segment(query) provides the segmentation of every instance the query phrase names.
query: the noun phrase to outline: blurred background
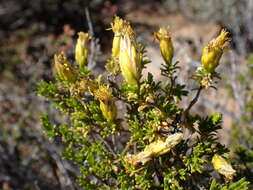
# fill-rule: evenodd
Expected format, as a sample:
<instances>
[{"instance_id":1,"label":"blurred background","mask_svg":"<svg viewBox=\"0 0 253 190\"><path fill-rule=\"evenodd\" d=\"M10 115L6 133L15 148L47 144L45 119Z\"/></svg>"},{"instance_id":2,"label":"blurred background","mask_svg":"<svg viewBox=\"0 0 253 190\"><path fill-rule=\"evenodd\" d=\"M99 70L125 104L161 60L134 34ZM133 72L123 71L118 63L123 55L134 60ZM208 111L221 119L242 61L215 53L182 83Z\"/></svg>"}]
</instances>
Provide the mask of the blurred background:
<instances>
[{"instance_id":1,"label":"blurred background","mask_svg":"<svg viewBox=\"0 0 253 190\"><path fill-rule=\"evenodd\" d=\"M225 53L218 70L223 78L217 83L218 91L211 89L204 92L201 97L199 102L193 111L204 115L220 111L224 117L223 128L220 132L221 142L232 148L233 144L240 143L252 150L253 143L248 143L246 136L252 131L253 105L252 101L253 89L250 83L253 77L253 58L252 54L253 50L253 0L117 0L9 0L0 2L0 155L0 189L7 190L44 190L65 190L80 189L75 182L78 171L75 166L65 160L61 160L60 153L62 145L45 137L40 125L40 114L47 112L58 122L64 120L57 111L42 98L37 96L35 92L37 83L42 80L48 81L53 79L52 64L52 57L56 52L65 51L72 60L76 37L76 32L87 31L92 28L96 42L96 48L101 52L95 56L96 63L92 66L95 72L104 72L104 65L110 56L112 36L112 32L105 29L109 28L114 16L118 15L130 21L137 35L137 40L147 46L148 56L152 61L143 73L152 72L157 80L163 80L159 75L159 69L162 62L157 42L154 41L153 34L160 26L170 26L175 50L175 59L180 61L181 70L179 74L179 81L187 84L188 91L194 89L194 85L189 79L198 66L203 46L220 32L221 28L227 28L230 32L233 40L231 50ZM191 97L183 99L182 107L186 107ZM88 14L91 18L89 23L87 19ZM248 172L253 172L251 167ZM196 93L193 90L192 96Z\"/></svg>"}]
</instances>

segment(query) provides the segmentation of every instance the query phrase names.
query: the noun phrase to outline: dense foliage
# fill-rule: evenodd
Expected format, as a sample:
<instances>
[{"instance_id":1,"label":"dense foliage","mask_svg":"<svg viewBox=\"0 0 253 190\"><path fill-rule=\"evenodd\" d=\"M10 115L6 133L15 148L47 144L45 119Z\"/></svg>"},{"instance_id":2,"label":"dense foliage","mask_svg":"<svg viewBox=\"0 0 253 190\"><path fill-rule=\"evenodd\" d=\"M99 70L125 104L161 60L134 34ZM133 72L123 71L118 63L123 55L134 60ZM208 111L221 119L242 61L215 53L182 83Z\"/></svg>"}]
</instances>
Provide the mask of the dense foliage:
<instances>
[{"instance_id":1,"label":"dense foliage","mask_svg":"<svg viewBox=\"0 0 253 190\"><path fill-rule=\"evenodd\" d=\"M62 124L55 124L50 121L50 116L44 114L41 118L46 135L51 138L60 139L65 145L65 149L62 153L63 157L76 163L80 169L80 175L76 181L85 189L178 189L243 190L248 189L248 182L243 178L238 179L236 172L230 163L229 150L219 142L217 135L219 129L221 129L222 117L219 113L202 117L191 113L191 109L198 100L202 90L215 87L216 82L221 78L215 70L224 51L228 49L230 41L228 31L222 30L220 35L209 43L204 49L199 68L191 78L196 81L197 87L195 96L186 108L182 107L181 102L183 98L194 92L187 92L185 84L177 83L177 75L181 65L173 60L174 50L170 33L167 28L161 28L154 36L159 41L161 53L164 60L161 70L161 75L167 79L163 81L154 81L152 73L142 77L142 70L150 61L146 56L145 47L136 42L136 37L129 23L116 16L110 30L114 32L112 55L106 66L108 74L96 76L87 67L90 61L89 54L91 50L88 45L92 39L88 33L79 32L75 52L75 61L69 62L63 51L54 57L56 74L56 81L40 83L37 92L49 100L58 109L69 118L69 122ZM124 79L123 83L121 75Z\"/></svg>"}]
</instances>

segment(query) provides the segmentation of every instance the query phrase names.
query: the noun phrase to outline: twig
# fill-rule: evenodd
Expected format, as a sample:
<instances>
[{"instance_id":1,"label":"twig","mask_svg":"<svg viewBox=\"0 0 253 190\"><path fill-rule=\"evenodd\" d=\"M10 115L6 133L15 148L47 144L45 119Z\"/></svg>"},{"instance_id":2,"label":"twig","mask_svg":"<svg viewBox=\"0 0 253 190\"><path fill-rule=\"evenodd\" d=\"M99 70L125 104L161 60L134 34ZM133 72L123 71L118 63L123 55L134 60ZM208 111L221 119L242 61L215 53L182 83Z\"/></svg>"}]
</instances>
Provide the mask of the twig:
<instances>
[{"instance_id":1,"label":"twig","mask_svg":"<svg viewBox=\"0 0 253 190\"><path fill-rule=\"evenodd\" d=\"M117 157L117 155L108 143L98 134L96 134L96 136L101 142L102 140L102 142L106 147L113 155L116 159Z\"/></svg>"},{"instance_id":2,"label":"twig","mask_svg":"<svg viewBox=\"0 0 253 190\"><path fill-rule=\"evenodd\" d=\"M203 88L201 85L198 89L198 90L195 97L194 97L185 111L187 114L189 111L192 107L198 100L200 94Z\"/></svg>"},{"instance_id":3,"label":"twig","mask_svg":"<svg viewBox=\"0 0 253 190\"><path fill-rule=\"evenodd\" d=\"M134 138L130 137L130 139L123 151L122 151L121 155L124 155L133 144Z\"/></svg>"},{"instance_id":4,"label":"twig","mask_svg":"<svg viewBox=\"0 0 253 190\"><path fill-rule=\"evenodd\" d=\"M108 182L102 179L100 178L102 177L100 177L93 172L92 174L95 179L96 177L96 181L97 180L102 184L107 185L105 186L109 187Z\"/></svg>"},{"instance_id":5,"label":"twig","mask_svg":"<svg viewBox=\"0 0 253 190\"><path fill-rule=\"evenodd\" d=\"M90 36L92 37L90 45L90 52L89 56L88 60L89 58L89 63L88 67L90 70L94 68L96 65L95 57L97 52L99 52L99 49L97 43L98 43L94 36L94 32L91 20L89 11L87 7L85 9L85 14L88 25L89 31Z\"/></svg>"},{"instance_id":6,"label":"twig","mask_svg":"<svg viewBox=\"0 0 253 190\"><path fill-rule=\"evenodd\" d=\"M113 133L111 137L113 148L114 146L113 150L116 152L117 152L116 139L115 133L114 135Z\"/></svg>"},{"instance_id":7,"label":"twig","mask_svg":"<svg viewBox=\"0 0 253 190\"><path fill-rule=\"evenodd\" d=\"M85 14L88 24L89 32L92 37L94 36L94 32L91 20L89 11L87 7L85 7Z\"/></svg>"}]
</instances>

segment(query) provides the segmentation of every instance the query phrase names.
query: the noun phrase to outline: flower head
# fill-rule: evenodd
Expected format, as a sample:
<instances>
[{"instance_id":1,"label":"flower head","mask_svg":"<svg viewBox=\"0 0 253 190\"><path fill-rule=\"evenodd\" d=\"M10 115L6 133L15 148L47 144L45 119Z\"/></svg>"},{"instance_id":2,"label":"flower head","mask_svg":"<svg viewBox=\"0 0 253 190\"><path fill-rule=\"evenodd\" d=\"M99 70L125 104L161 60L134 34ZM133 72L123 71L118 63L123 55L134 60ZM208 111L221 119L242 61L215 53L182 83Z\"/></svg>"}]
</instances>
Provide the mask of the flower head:
<instances>
[{"instance_id":1,"label":"flower head","mask_svg":"<svg viewBox=\"0 0 253 190\"><path fill-rule=\"evenodd\" d=\"M141 76L141 59L140 61L141 56L137 49L134 33L130 25L129 24L124 26L120 40L119 62L122 74L128 84L132 86L138 86L139 80Z\"/></svg>"},{"instance_id":2,"label":"flower head","mask_svg":"<svg viewBox=\"0 0 253 190\"><path fill-rule=\"evenodd\" d=\"M228 50L228 48L230 44L231 39L228 37L229 33L224 29L223 29L220 34L217 38L208 43L206 47L204 47L202 54L201 61L201 65L203 69L210 73L213 73L215 69L218 65L222 55L224 51Z\"/></svg>"},{"instance_id":3,"label":"flower head","mask_svg":"<svg viewBox=\"0 0 253 190\"><path fill-rule=\"evenodd\" d=\"M212 159L212 162L215 170L219 171L218 172L226 177L226 181L227 180L231 181L235 173L236 172L228 162L221 156L217 154L215 154Z\"/></svg>"},{"instance_id":4,"label":"flower head","mask_svg":"<svg viewBox=\"0 0 253 190\"><path fill-rule=\"evenodd\" d=\"M54 63L54 65L57 72L62 79L67 81L70 82L75 82L77 78L77 77L76 73L74 69L70 64L67 59L63 51L59 55L55 55L54 58L55 65Z\"/></svg>"},{"instance_id":5,"label":"flower head","mask_svg":"<svg viewBox=\"0 0 253 190\"><path fill-rule=\"evenodd\" d=\"M135 167L138 167L145 164L153 158L164 154L168 152L179 143L183 140L183 134L181 133L176 133L172 135L169 135L165 141L161 140L154 141L154 142L145 147L145 149L141 152L135 155L127 155L125 159L128 163Z\"/></svg>"},{"instance_id":6,"label":"flower head","mask_svg":"<svg viewBox=\"0 0 253 190\"><path fill-rule=\"evenodd\" d=\"M120 39L121 33L124 27L127 23L127 22L120 18L121 17L116 16L113 23L111 23L111 28L109 29L112 29L114 33L114 35L112 47L112 57L118 57L120 48Z\"/></svg>"},{"instance_id":7,"label":"flower head","mask_svg":"<svg viewBox=\"0 0 253 190\"><path fill-rule=\"evenodd\" d=\"M110 30L111 28L115 34L116 35L120 35L121 31L123 27L126 22L126 21L117 16L116 15L112 24L111 22L111 26Z\"/></svg>"},{"instance_id":8,"label":"flower head","mask_svg":"<svg viewBox=\"0 0 253 190\"><path fill-rule=\"evenodd\" d=\"M156 39L160 41L160 49L162 56L167 65L171 64L174 53L174 48L171 39L171 35L168 28L161 27L158 32L157 31L154 35Z\"/></svg>"},{"instance_id":9,"label":"flower head","mask_svg":"<svg viewBox=\"0 0 253 190\"><path fill-rule=\"evenodd\" d=\"M116 119L117 113L117 108L114 100L109 90L109 87L104 85L101 85L96 91L95 89L93 93L95 97L95 98L99 100L100 104L100 110L101 110L103 115L109 123Z\"/></svg>"},{"instance_id":10,"label":"flower head","mask_svg":"<svg viewBox=\"0 0 253 190\"><path fill-rule=\"evenodd\" d=\"M88 33L80 32L78 34L78 38L77 43L75 49L75 58L80 67L84 67L83 66L87 65L88 59L88 43L91 38Z\"/></svg>"}]
</instances>

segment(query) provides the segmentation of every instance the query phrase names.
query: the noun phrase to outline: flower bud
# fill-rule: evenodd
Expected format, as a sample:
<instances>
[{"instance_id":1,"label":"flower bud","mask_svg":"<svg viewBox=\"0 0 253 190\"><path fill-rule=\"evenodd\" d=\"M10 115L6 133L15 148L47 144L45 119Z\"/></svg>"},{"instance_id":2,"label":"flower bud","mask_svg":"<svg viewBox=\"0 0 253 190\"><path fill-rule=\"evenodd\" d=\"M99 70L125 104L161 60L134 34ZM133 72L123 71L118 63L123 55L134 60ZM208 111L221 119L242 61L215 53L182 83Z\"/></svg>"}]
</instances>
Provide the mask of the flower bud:
<instances>
[{"instance_id":1,"label":"flower bud","mask_svg":"<svg viewBox=\"0 0 253 190\"><path fill-rule=\"evenodd\" d=\"M145 148L143 151L135 155L127 155L125 159L126 161L127 162L135 167L140 167L138 166L144 165L154 157L156 157L164 154L168 152L179 143L183 140L183 134L181 133L174 133L176 134L169 135L165 141L161 140L158 140L153 142L147 146Z\"/></svg>"},{"instance_id":2,"label":"flower bud","mask_svg":"<svg viewBox=\"0 0 253 190\"><path fill-rule=\"evenodd\" d=\"M78 34L78 38L77 43L75 49L75 58L80 67L82 68L82 67L87 65L88 59L88 42L91 38L88 33L80 32Z\"/></svg>"},{"instance_id":3,"label":"flower bud","mask_svg":"<svg viewBox=\"0 0 253 190\"><path fill-rule=\"evenodd\" d=\"M64 53L62 51L59 55L55 55L54 57L55 65L54 65L57 72L62 79L72 83L76 81L77 77L76 73L74 69L70 64L67 59Z\"/></svg>"},{"instance_id":4,"label":"flower bud","mask_svg":"<svg viewBox=\"0 0 253 190\"><path fill-rule=\"evenodd\" d=\"M229 34L230 33L223 29L220 34L217 38L208 43L206 47L205 46L202 53L201 62L201 67L206 71L209 73L213 73L218 65L222 55L225 50L228 50L228 47L231 39L228 36Z\"/></svg>"},{"instance_id":5,"label":"flower bud","mask_svg":"<svg viewBox=\"0 0 253 190\"><path fill-rule=\"evenodd\" d=\"M126 20L125 22L124 20L119 18L120 17L116 16L113 23L111 23L111 29L113 30L114 34L113 42L112 47L112 57L118 57L120 49L120 38L121 34L124 24L126 24Z\"/></svg>"},{"instance_id":6,"label":"flower bud","mask_svg":"<svg viewBox=\"0 0 253 190\"><path fill-rule=\"evenodd\" d=\"M93 94L94 94L95 98L99 100L100 104L100 110L101 110L103 115L109 123L115 120L117 115L117 108L114 100L109 91L109 90L108 86L100 86L98 90L95 90Z\"/></svg>"},{"instance_id":7,"label":"flower bud","mask_svg":"<svg viewBox=\"0 0 253 190\"><path fill-rule=\"evenodd\" d=\"M217 154L215 154L212 159L212 162L215 170L216 170L221 174L225 176L228 181L232 180L233 177L235 173L236 172L228 162L221 156Z\"/></svg>"},{"instance_id":8,"label":"flower bud","mask_svg":"<svg viewBox=\"0 0 253 190\"><path fill-rule=\"evenodd\" d=\"M140 54L137 50L136 45L134 34L130 25L126 25L123 33L120 40L120 44L119 61L120 67L122 74L126 81L129 85L137 87L138 86L141 75L141 69Z\"/></svg>"},{"instance_id":9,"label":"flower bud","mask_svg":"<svg viewBox=\"0 0 253 190\"><path fill-rule=\"evenodd\" d=\"M168 29L161 27L158 32L157 32L154 34L155 38L159 40L160 42L160 50L163 58L167 65L170 65L172 63L172 59L174 55L174 48L171 39L171 35Z\"/></svg>"}]
</instances>

